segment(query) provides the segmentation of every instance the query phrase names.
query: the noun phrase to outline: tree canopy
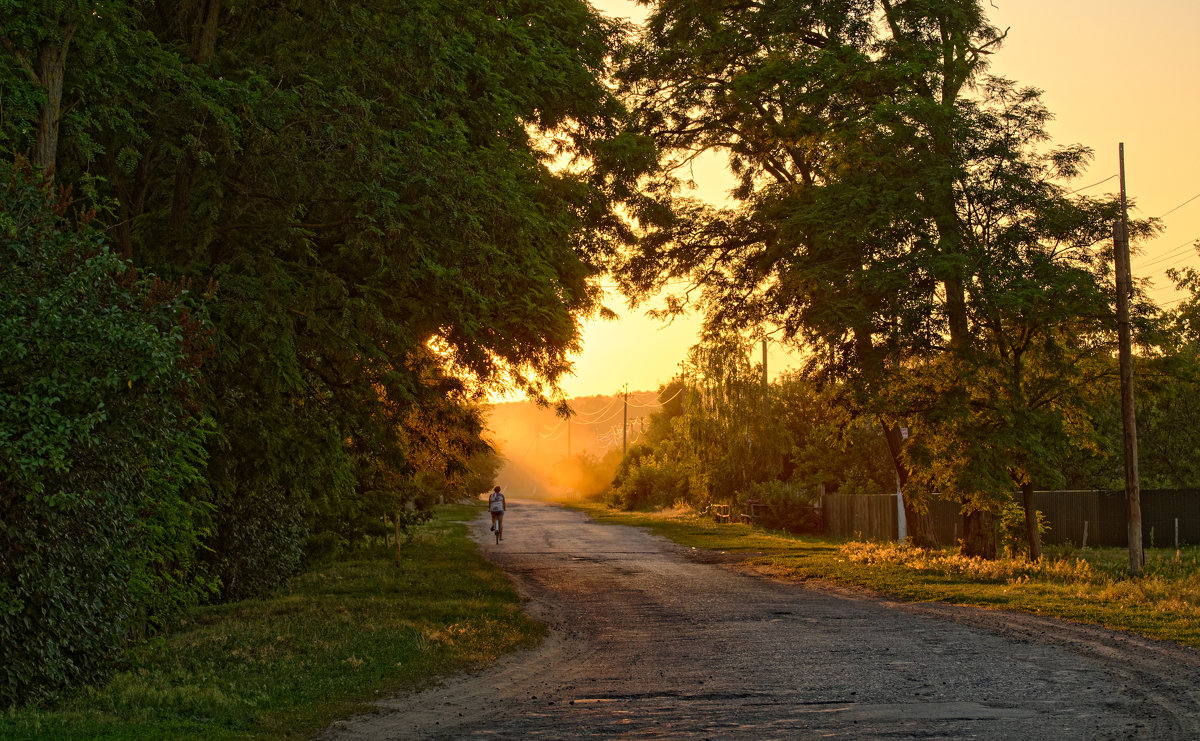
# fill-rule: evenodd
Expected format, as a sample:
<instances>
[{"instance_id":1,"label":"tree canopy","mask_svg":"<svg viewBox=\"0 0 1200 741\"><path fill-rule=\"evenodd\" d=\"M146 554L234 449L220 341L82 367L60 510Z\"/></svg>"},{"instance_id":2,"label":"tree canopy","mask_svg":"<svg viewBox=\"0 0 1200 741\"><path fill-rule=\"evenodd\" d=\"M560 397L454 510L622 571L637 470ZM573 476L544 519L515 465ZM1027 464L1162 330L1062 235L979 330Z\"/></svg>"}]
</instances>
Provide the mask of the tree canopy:
<instances>
[{"instance_id":1,"label":"tree canopy","mask_svg":"<svg viewBox=\"0 0 1200 741\"><path fill-rule=\"evenodd\" d=\"M1118 213L1115 201L1072 197L1065 184L1086 166L1091 153L1079 147L1049 147L1044 127L1050 117L1037 92L987 75L987 60L1004 41L976 0L930 0L743 4L662 0L653 4L646 30L624 53L619 75L640 117L641 130L660 144L666 175L657 185L661 192L678 192L677 172L702 151L724 152L737 179L732 207L720 209L676 197L673 222L650 232L624 272L628 291L641 297L682 276L699 288L710 331L771 332L810 351L812 372L851 383L859 413L882 421L905 493L907 513L920 538L921 497L934 490L961 502L966 513L986 516L1014 485L1028 488L1090 434L1081 409L1114 339L1105 247L1109 225ZM968 551L987 554L990 544L968 537ZM902 422L914 433L903 445L896 430Z\"/></svg>"}]
</instances>

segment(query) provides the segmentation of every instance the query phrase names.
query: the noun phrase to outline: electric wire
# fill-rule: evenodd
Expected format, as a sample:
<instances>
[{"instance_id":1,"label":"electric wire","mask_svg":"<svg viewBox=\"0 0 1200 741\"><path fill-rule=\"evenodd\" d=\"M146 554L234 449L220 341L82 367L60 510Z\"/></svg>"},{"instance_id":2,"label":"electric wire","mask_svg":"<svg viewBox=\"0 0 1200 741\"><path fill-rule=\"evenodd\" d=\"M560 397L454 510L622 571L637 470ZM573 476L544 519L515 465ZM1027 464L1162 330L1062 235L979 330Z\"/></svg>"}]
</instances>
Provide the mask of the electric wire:
<instances>
[{"instance_id":1,"label":"electric wire","mask_svg":"<svg viewBox=\"0 0 1200 741\"><path fill-rule=\"evenodd\" d=\"M1200 193L1196 194L1182 203L1155 218L1161 219L1200 198Z\"/></svg>"},{"instance_id":2,"label":"electric wire","mask_svg":"<svg viewBox=\"0 0 1200 741\"><path fill-rule=\"evenodd\" d=\"M582 423L590 423L585 417L589 417L593 419L598 418L609 413L617 402L617 398L612 396L607 404L600 411L578 412L571 418Z\"/></svg>"},{"instance_id":3,"label":"electric wire","mask_svg":"<svg viewBox=\"0 0 1200 741\"><path fill-rule=\"evenodd\" d=\"M1169 250L1153 260L1140 264L1139 267L1143 269L1176 257L1195 245L1200 239L1200 237L1194 237L1188 239L1183 243Z\"/></svg>"},{"instance_id":4,"label":"electric wire","mask_svg":"<svg viewBox=\"0 0 1200 741\"><path fill-rule=\"evenodd\" d=\"M1118 177L1120 173L1115 173L1106 178L1093 184L1081 187L1068 193L1067 195L1073 195L1082 191L1095 187Z\"/></svg>"}]
</instances>

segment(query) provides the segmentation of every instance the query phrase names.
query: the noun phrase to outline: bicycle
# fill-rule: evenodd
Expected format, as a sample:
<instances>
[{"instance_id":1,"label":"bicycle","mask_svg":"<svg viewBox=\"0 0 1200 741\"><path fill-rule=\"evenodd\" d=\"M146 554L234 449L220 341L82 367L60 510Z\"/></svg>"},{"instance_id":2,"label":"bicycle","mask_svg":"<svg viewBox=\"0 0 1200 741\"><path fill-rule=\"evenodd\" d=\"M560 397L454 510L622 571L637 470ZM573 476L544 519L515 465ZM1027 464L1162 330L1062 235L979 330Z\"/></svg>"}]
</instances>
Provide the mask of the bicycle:
<instances>
[{"instance_id":1,"label":"bicycle","mask_svg":"<svg viewBox=\"0 0 1200 741\"><path fill-rule=\"evenodd\" d=\"M495 536L496 544L499 544L501 541L501 531L500 524L502 520L497 518L493 518L492 523L492 530Z\"/></svg>"}]
</instances>

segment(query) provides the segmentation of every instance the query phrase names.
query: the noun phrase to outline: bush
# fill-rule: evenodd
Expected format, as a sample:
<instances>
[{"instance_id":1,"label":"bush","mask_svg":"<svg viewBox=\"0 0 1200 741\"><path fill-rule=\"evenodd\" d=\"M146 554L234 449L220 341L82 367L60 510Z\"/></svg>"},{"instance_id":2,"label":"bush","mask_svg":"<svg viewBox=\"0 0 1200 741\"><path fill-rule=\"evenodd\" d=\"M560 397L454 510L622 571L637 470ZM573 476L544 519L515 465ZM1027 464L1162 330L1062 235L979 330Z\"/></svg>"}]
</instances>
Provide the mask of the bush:
<instances>
[{"instance_id":1,"label":"bush","mask_svg":"<svg viewBox=\"0 0 1200 741\"><path fill-rule=\"evenodd\" d=\"M1013 497L1002 501L995 519L999 544L1002 551L1007 557L1014 558L1030 553L1024 507ZM1043 539L1049 527L1042 512L1036 511L1039 536Z\"/></svg>"},{"instance_id":2,"label":"bush","mask_svg":"<svg viewBox=\"0 0 1200 741\"><path fill-rule=\"evenodd\" d=\"M685 471L673 462L662 461L651 455L645 455L638 458L627 466L623 465L618 477L618 482L610 496L610 506L628 511L669 506L679 500L689 500L689 484Z\"/></svg>"},{"instance_id":3,"label":"bush","mask_svg":"<svg viewBox=\"0 0 1200 741\"><path fill-rule=\"evenodd\" d=\"M769 506L760 520L762 526L773 529L785 530L789 532L815 534L822 531L822 520L820 510L802 492L793 486L777 480L753 484L744 494L743 500L756 499Z\"/></svg>"},{"instance_id":4,"label":"bush","mask_svg":"<svg viewBox=\"0 0 1200 741\"><path fill-rule=\"evenodd\" d=\"M74 225L66 217L71 201L36 176L26 162L0 166L0 451L0 706L51 698L62 689L102 675L127 637L163 625L195 602L208 587L195 568L194 556L199 536L207 525L207 505L197 494L205 428L192 414L190 397L206 336L186 311L182 289L140 274L109 250L102 234L85 219Z\"/></svg>"},{"instance_id":5,"label":"bush","mask_svg":"<svg viewBox=\"0 0 1200 741\"><path fill-rule=\"evenodd\" d=\"M213 536L205 542L210 549L209 561L220 584L221 598L227 602L269 595L300 569L309 537L305 514L277 483L264 476L253 476L237 481L229 496L219 496Z\"/></svg>"}]
</instances>

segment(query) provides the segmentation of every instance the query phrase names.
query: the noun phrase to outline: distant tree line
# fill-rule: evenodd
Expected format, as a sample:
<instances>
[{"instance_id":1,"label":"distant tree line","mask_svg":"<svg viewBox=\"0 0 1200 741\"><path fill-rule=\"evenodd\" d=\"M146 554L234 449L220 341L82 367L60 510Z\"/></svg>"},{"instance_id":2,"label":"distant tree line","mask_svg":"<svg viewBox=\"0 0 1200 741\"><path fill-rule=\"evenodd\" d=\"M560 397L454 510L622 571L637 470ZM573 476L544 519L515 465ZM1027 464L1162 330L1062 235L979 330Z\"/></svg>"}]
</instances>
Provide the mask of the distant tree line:
<instances>
[{"instance_id":1,"label":"distant tree line","mask_svg":"<svg viewBox=\"0 0 1200 741\"><path fill-rule=\"evenodd\" d=\"M311 559L404 525L439 497L482 492L499 464L483 436L480 402L490 390L514 389L552 398L579 340L580 321L600 310L600 289L589 282L632 237L624 215L647 211L635 181L654 160L648 140L625 133L626 111L603 78L622 31L581 0L430 0L266 3L211 0L0 2L0 350L0 706L45 698L105 673L126 640L164 628L197 601L239 599L269 592Z\"/></svg>"}]
</instances>

